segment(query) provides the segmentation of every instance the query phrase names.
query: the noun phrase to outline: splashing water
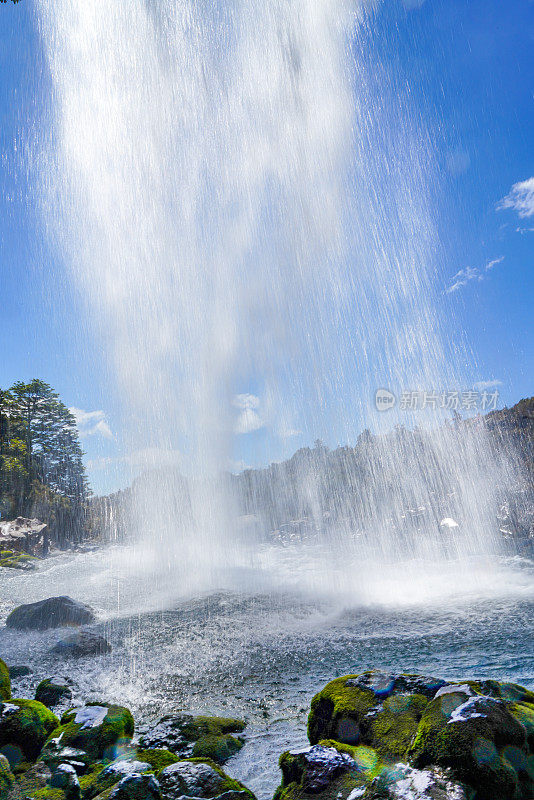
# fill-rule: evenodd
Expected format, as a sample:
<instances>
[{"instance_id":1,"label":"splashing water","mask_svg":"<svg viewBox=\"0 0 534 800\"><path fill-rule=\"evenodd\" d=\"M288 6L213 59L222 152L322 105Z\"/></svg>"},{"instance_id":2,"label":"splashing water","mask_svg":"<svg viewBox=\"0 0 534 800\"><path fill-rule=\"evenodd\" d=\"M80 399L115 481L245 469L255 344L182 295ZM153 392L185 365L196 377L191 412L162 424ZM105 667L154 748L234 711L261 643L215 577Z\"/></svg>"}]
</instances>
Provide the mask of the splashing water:
<instances>
[{"instance_id":1,"label":"splashing water","mask_svg":"<svg viewBox=\"0 0 534 800\"><path fill-rule=\"evenodd\" d=\"M432 285L438 243L433 223L439 187L430 140L406 91L399 90L390 67L380 61L372 23L380 3L340 0L237 0L222 4L205 0L118 1L104 7L95 0L36 0L36 11L52 76L51 142L42 179L46 215L88 303L92 319L109 348L121 395L131 451L150 453L155 468L178 450L187 483L172 470L155 470L138 493L134 525L143 544L138 550L139 569L147 570L146 547L160 554L153 571L198 571L217 585L221 569L237 567L286 572L291 555L275 556L236 524L240 500L220 476L239 452L241 438L261 429L271 453L281 453L290 434L298 428L308 440L351 441L368 424L381 431L383 423L368 401L379 387L431 389L461 385L461 373L442 347ZM399 438L381 437L367 464L366 494L353 502L358 511L326 529L316 473L303 474L300 485L324 538L305 547L323 584L363 585L368 570L361 563L416 559L434 562L498 549L491 529L496 481L483 433L471 434L440 426L419 454ZM461 520L461 536L445 543L434 498L441 493L452 498L443 516ZM407 510L432 510L428 523L405 526ZM367 535L358 536L362 518ZM439 416L426 420L436 428Z\"/></svg>"}]
</instances>

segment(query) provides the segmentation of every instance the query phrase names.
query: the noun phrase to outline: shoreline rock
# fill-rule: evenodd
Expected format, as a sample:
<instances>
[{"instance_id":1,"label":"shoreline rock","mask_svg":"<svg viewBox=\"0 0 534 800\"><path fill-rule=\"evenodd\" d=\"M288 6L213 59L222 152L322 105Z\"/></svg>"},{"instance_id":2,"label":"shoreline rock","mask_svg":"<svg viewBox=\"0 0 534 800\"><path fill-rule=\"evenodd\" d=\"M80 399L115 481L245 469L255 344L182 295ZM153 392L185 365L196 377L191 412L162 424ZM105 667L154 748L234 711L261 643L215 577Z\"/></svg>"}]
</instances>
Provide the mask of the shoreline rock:
<instances>
[{"instance_id":1,"label":"shoreline rock","mask_svg":"<svg viewBox=\"0 0 534 800\"><path fill-rule=\"evenodd\" d=\"M67 596L58 596L16 607L9 615L6 620L6 627L22 630L44 630L57 627L88 624L96 621L95 614L89 606L74 600Z\"/></svg>"}]
</instances>

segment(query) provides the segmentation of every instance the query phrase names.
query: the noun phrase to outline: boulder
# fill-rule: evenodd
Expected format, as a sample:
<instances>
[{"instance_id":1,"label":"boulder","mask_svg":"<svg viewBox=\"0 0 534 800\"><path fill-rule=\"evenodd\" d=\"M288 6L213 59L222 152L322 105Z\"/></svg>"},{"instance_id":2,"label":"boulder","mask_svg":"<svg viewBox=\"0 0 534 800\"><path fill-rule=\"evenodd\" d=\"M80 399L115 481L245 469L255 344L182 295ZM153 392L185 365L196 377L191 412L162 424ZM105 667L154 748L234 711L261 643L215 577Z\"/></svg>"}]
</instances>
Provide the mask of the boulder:
<instances>
[{"instance_id":1,"label":"boulder","mask_svg":"<svg viewBox=\"0 0 534 800\"><path fill-rule=\"evenodd\" d=\"M84 797L90 799L106 791L123 779L124 777L132 775L139 775L148 771L152 771L151 765L147 762L143 762L135 759L122 758L105 767L101 770L94 773L88 780L84 781Z\"/></svg>"},{"instance_id":2,"label":"boulder","mask_svg":"<svg viewBox=\"0 0 534 800\"><path fill-rule=\"evenodd\" d=\"M11 612L6 621L7 628L42 630L56 627L87 624L95 621L95 616L91 608L66 596L51 598L17 607Z\"/></svg>"},{"instance_id":3,"label":"boulder","mask_svg":"<svg viewBox=\"0 0 534 800\"><path fill-rule=\"evenodd\" d=\"M64 790L66 798L70 800L77 800L81 795L80 785L76 771L73 766L67 763L61 763L52 774L50 781L50 787Z\"/></svg>"},{"instance_id":4,"label":"boulder","mask_svg":"<svg viewBox=\"0 0 534 800\"><path fill-rule=\"evenodd\" d=\"M229 777L216 763L208 759L188 759L179 761L163 769L158 775L163 800L175 800L182 795L192 798L218 798L218 800L255 800L254 795L238 781Z\"/></svg>"},{"instance_id":5,"label":"boulder","mask_svg":"<svg viewBox=\"0 0 534 800\"><path fill-rule=\"evenodd\" d=\"M61 640L52 648L51 652L64 656L77 658L86 656L99 655L103 655L111 652L111 646L105 638L97 634L84 630L80 630L68 636Z\"/></svg>"},{"instance_id":6,"label":"boulder","mask_svg":"<svg viewBox=\"0 0 534 800\"><path fill-rule=\"evenodd\" d=\"M192 755L204 758L211 758L219 763L223 763L243 746L243 741L238 737L231 736L231 734L242 732L247 724L243 721L235 718L200 716L178 713L163 716L157 724L146 732L140 739L140 745L144 748L166 748L179 755L186 756Z\"/></svg>"},{"instance_id":7,"label":"boulder","mask_svg":"<svg viewBox=\"0 0 534 800\"><path fill-rule=\"evenodd\" d=\"M33 671L31 667L24 665L17 665L9 667L9 674L10 678L14 678L14 679L31 675Z\"/></svg>"},{"instance_id":8,"label":"boulder","mask_svg":"<svg viewBox=\"0 0 534 800\"><path fill-rule=\"evenodd\" d=\"M117 756L117 750L128 744L133 736L134 728L134 721L130 711L126 708L120 706L104 703L91 703L79 708L70 710L64 713L61 719L61 723L51 733L44 748L41 756L48 764L50 759L56 757L58 747L63 748L68 747L76 749L87 754L89 761L93 762L104 758L112 761Z\"/></svg>"},{"instance_id":9,"label":"boulder","mask_svg":"<svg viewBox=\"0 0 534 800\"><path fill-rule=\"evenodd\" d=\"M299 750L295 750L284 753L280 760L280 766L282 773L284 786L296 783L304 793L315 794L320 792L328 786L334 779L347 772L358 772L358 767L355 761L349 754L340 752L333 747L316 744L310 747Z\"/></svg>"},{"instance_id":10,"label":"boulder","mask_svg":"<svg viewBox=\"0 0 534 800\"><path fill-rule=\"evenodd\" d=\"M0 658L0 701L5 701L10 699L11 695L11 687L10 672L7 666L4 661Z\"/></svg>"},{"instance_id":11,"label":"boulder","mask_svg":"<svg viewBox=\"0 0 534 800\"><path fill-rule=\"evenodd\" d=\"M35 700L39 701L49 708L53 708L62 702L69 701L72 697L72 690L70 687L71 681L67 678L61 678L53 677L45 679L38 684L35 694Z\"/></svg>"},{"instance_id":12,"label":"boulder","mask_svg":"<svg viewBox=\"0 0 534 800\"><path fill-rule=\"evenodd\" d=\"M201 737L195 742L192 752L193 757L205 758L209 758L218 763L223 764L243 747L243 740L235 737L230 734L222 735L205 735Z\"/></svg>"},{"instance_id":13,"label":"boulder","mask_svg":"<svg viewBox=\"0 0 534 800\"><path fill-rule=\"evenodd\" d=\"M58 718L45 706L37 701L21 699L13 699L8 702L0 703L0 750L8 759L12 767L23 759L33 761L37 758L43 745L50 734L59 724Z\"/></svg>"},{"instance_id":14,"label":"boulder","mask_svg":"<svg viewBox=\"0 0 534 800\"><path fill-rule=\"evenodd\" d=\"M165 748L149 748L147 749L139 748L136 753L136 758L143 762L147 762L152 770L157 773L162 769L181 760L179 756Z\"/></svg>"},{"instance_id":15,"label":"boulder","mask_svg":"<svg viewBox=\"0 0 534 800\"><path fill-rule=\"evenodd\" d=\"M450 682L418 675L390 673L376 670L338 678L328 684L313 698L308 723L308 734L313 749L299 753L289 752L281 756L282 784L276 795L280 800L320 790L325 798L397 798L495 800L531 800L534 794L534 693L518 685L491 680ZM328 758L323 770L318 759L319 785L309 762L315 746L333 749L353 759L355 765L340 779L334 768L329 776ZM330 752L332 766L341 760Z\"/></svg>"},{"instance_id":16,"label":"boulder","mask_svg":"<svg viewBox=\"0 0 534 800\"><path fill-rule=\"evenodd\" d=\"M132 774L121 779L109 795L109 800L160 800L161 796L159 783L153 775L149 774Z\"/></svg>"},{"instance_id":17,"label":"boulder","mask_svg":"<svg viewBox=\"0 0 534 800\"><path fill-rule=\"evenodd\" d=\"M47 554L50 546L50 533L47 524L37 519L24 518L19 516L15 519L10 521L0 522L0 550L13 550L26 553L31 555L38 556Z\"/></svg>"}]
</instances>

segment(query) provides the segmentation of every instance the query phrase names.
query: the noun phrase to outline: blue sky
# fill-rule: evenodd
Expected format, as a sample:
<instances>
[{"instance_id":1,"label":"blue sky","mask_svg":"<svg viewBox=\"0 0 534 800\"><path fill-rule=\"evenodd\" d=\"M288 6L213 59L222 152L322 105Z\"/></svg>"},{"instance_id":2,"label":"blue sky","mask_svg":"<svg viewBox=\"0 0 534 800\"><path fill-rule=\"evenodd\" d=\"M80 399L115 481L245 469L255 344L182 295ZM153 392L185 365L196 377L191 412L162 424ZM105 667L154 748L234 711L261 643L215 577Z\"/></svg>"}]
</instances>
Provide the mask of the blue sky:
<instances>
[{"instance_id":1,"label":"blue sky","mask_svg":"<svg viewBox=\"0 0 534 800\"><path fill-rule=\"evenodd\" d=\"M534 2L530 0L387 0L378 11L376 38L385 62L390 59L400 81L406 81L418 106L437 137L441 183L440 214L436 221L441 249L435 287L439 313L445 320L445 334L454 340L462 336L475 356L471 382L495 382L500 392L500 403L508 405L534 393L534 268ZM92 484L98 493L125 485L139 465L125 462L120 435L120 400L103 351L106 344L86 332L84 303L70 284L66 269L46 241L30 192L28 153L39 130L42 98L47 89L40 44L32 23L32 0L0 5L0 163L2 186L0 201L0 387L39 376L54 386L66 404L77 409ZM238 437L237 460L252 466L289 455L299 446L310 443L301 434L288 439L283 449L273 447L254 399L241 398L242 431Z\"/></svg>"}]
</instances>

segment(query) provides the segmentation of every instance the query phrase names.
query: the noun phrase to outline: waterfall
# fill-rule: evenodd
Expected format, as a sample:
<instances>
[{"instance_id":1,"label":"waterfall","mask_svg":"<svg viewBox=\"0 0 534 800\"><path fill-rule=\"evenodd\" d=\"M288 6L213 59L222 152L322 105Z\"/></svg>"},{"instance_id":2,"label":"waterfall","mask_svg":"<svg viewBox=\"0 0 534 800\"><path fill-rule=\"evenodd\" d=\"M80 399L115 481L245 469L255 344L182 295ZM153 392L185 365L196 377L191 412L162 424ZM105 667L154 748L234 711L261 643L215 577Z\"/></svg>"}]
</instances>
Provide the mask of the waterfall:
<instances>
[{"instance_id":1,"label":"waterfall","mask_svg":"<svg viewBox=\"0 0 534 800\"><path fill-rule=\"evenodd\" d=\"M45 166L40 177L44 215L74 280L87 298L89 331L102 337L117 379L129 451L144 454L153 470L138 493L135 525L140 542L159 551L169 570L258 565L258 540L236 524L240 500L222 474L240 456L243 438L257 436L264 460L280 458L294 442L352 443L366 426L382 434L401 418L399 406L388 417L373 406L376 389L435 391L462 387L462 346L445 347L440 329L435 282L440 184L431 138L408 88L400 89L376 45L375 19L381 4L364 0L237 0L223 3L200 0L117 0L109 5L90 0L34 0L51 79ZM443 423L443 411L431 409L404 419L436 430L420 453L414 453L412 440L383 435L366 461L366 494L351 503L359 512L326 526L317 472L307 470L300 483L322 537L317 553L323 574L364 559L450 558L439 537L451 537L451 529L440 527L440 515L458 520L462 531L453 541L453 557L496 550L491 524L496 477L483 431L465 432ZM406 512L428 511L425 524L405 526ZM440 491L450 495L450 509L435 502Z\"/></svg>"}]
</instances>

